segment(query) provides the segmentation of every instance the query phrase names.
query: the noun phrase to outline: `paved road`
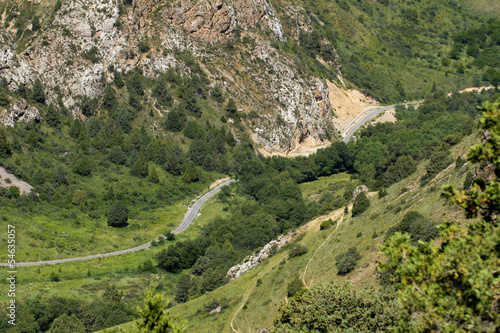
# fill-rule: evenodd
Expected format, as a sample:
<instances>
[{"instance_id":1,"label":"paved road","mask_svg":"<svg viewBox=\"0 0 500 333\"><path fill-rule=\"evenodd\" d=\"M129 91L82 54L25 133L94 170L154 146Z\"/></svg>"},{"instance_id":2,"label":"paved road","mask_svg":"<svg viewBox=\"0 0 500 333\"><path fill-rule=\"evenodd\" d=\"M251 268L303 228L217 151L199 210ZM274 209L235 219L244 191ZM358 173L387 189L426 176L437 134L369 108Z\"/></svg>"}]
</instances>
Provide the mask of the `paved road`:
<instances>
[{"instance_id":1,"label":"paved road","mask_svg":"<svg viewBox=\"0 0 500 333\"><path fill-rule=\"evenodd\" d=\"M195 202L195 203L192 207L187 213L184 220L179 227L172 232L173 234L179 233L185 230L192 222L203 204L214 195L219 192L222 187L236 181L237 180L230 180L219 185L207 193Z\"/></svg>"},{"instance_id":2,"label":"paved road","mask_svg":"<svg viewBox=\"0 0 500 333\"><path fill-rule=\"evenodd\" d=\"M351 138L356 131L367 122L373 118L380 113L388 110L393 108L398 105L410 105L422 103L424 101L416 101L418 102L413 102L397 104L392 105L379 108L372 107L364 111L357 117L346 127L347 133L345 131L344 136L343 142L348 143Z\"/></svg>"},{"instance_id":3,"label":"paved road","mask_svg":"<svg viewBox=\"0 0 500 333\"><path fill-rule=\"evenodd\" d=\"M48 264L50 265L55 264L79 261L82 261L119 255L132 252L138 251L150 247L151 242L132 248L127 249L119 251L82 257L63 259L53 260L49 261L29 262L20 262L16 263L16 266L32 266ZM172 232L176 234L181 232L185 230L192 222L197 215L202 205L209 199L221 190L222 187L227 185L238 180L230 180L219 185L204 195L199 199L195 203L187 212L183 221L179 227ZM4 263L0 263L0 266L8 266L8 264Z\"/></svg>"}]
</instances>

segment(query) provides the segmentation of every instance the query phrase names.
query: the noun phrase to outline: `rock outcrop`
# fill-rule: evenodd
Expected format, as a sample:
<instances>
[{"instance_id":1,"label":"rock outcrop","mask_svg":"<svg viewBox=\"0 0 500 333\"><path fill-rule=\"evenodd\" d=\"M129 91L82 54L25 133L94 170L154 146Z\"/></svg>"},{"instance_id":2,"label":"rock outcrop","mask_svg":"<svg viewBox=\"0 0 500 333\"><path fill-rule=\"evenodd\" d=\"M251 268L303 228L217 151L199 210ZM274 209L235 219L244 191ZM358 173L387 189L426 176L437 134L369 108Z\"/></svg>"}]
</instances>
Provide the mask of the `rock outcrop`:
<instances>
[{"instance_id":1,"label":"rock outcrop","mask_svg":"<svg viewBox=\"0 0 500 333\"><path fill-rule=\"evenodd\" d=\"M32 106L29 106L25 100L16 103L8 110L2 111L0 114L0 123L6 126L14 127L15 123L18 122L27 123L33 121L40 121L41 117L38 109Z\"/></svg>"},{"instance_id":2,"label":"rock outcrop","mask_svg":"<svg viewBox=\"0 0 500 333\"><path fill-rule=\"evenodd\" d=\"M227 275L230 279L234 279L244 274L250 270L254 268L262 261L273 255L277 251L291 241L291 238L289 234L283 235L265 245L259 252L255 252L251 255L245 258L242 263L232 267L228 270Z\"/></svg>"},{"instance_id":3,"label":"rock outcrop","mask_svg":"<svg viewBox=\"0 0 500 333\"><path fill-rule=\"evenodd\" d=\"M362 192L367 192L369 191L367 186L366 185L363 185L356 187L353 192L353 194L351 200L354 201L358 195Z\"/></svg>"}]
</instances>

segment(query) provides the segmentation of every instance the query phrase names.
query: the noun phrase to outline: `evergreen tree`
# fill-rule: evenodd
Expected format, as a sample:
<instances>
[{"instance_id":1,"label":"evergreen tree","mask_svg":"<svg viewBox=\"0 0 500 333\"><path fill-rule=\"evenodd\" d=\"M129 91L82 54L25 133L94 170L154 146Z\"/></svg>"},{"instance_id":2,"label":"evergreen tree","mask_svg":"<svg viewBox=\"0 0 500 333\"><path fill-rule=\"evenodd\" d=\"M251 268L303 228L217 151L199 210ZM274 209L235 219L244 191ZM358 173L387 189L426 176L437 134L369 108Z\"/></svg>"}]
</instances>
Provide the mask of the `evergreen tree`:
<instances>
[{"instance_id":1,"label":"evergreen tree","mask_svg":"<svg viewBox=\"0 0 500 333\"><path fill-rule=\"evenodd\" d=\"M140 177L144 177L148 176L148 164L146 159L144 155L140 154L139 158L133 163L131 167L130 172L132 175Z\"/></svg>"},{"instance_id":2,"label":"evergreen tree","mask_svg":"<svg viewBox=\"0 0 500 333\"><path fill-rule=\"evenodd\" d=\"M114 146L110 151L107 156L108 160L112 162L113 163L122 165L126 163L127 158L120 146Z\"/></svg>"},{"instance_id":3,"label":"evergreen tree","mask_svg":"<svg viewBox=\"0 0 500 333\"><path fill-rule=\"evenodd\" d=\"M184 332L182 325L174 322L174 321L166 309L166 304L164 304L161 294L154 294L154 290L151 286L145 293L144 304L142 308L138 308L138 312L141 318L141 319L136 322L135 332L140 333L180 333Z\"/></svg>"},{"instance_id":4,"label":"evergreen tree","mask_svg":"<svg viewBox=\"0 0 500 333\"><path fill-rule=\"evenodd\" d=\"M114 201L108 211L107 220L108 226L117 227L121 227L125 226L128 220L128 208L120 201Z\"/></svg>"},{"instance_id":5,"label":"evergreen tree","mask_svg":"<svg viewBox=\"0 0 500 333\"><path fill-rule=\"evenodd\" d=\"M121 72L115 71L114 74L114 80L113 82L115 86L119 89L121 89L124 85L125 84L120 73Z\"/></svg>"},{"instance_id":6,"label":"evergreen tree","mask_svg":"<svg viewBox=\"0 0 500 333\"><path fill-rule=\"evenodd\" d=\"M237 107L235 102L234 99L230 98L229 97L228 103L226 107L226 111L230 117L232 117L236 116L237 111Z\"/></svg>"},{"instance_id":7,"label":"evergreen tree","mask_svg":"<svg viewBox=\"0 0 500 333\"><path fill-rule=\"evenodd\" d=\"M189 183L197 181L201 181L201 175L195 164L192 162L190 162L187 167L182 177L182 179L185 183Z\"/></svg>"},{"instance_id":8,"label":"evergreen tree","mask_svg":"<svg viewBox=\"0 0 500 333\"><path fill-rule=\"evenodd\" d=\"M173 110L168 113L166 122L166 126L167 130L174 132L180 132L183 128L183 116L178 112L179 111Z\"/></svg>"},{"instance_id":9,"label":"evergreen tree","mask_svg":"<svg viewBox=\"0 0 500 333\"><path fill-rule=\"evenodd\" d=\"M404 100L406 95L406 93L403 85L399 78L395 81L394 87L396 91L399 95L399 99L402 100Z\"/></svg>"},{"instance_id":10,"label":"evergreen tree","mask_svg":"<svg viewBox=\"0 0 500 333\"><path fill-rule=\"evenodd\" d=\"M370 202L368 198L367 197L365 192L362 192L357 195L353 205L352 212L352 216L354 217L363 213L370 206Z\"/></svg>"},{"instance_id":11,"label":"evergreen tree","mask_svg":"<svg viewBox=\"0 0 500 333\"><path fill-rule=\"evenodd\" d=\"M12 147L6 136L5 131L3 127L0 127L0 157L2 157L2 158L10 156L12 153Z\"/></svg>"},{"instance_id":12,"label":"evergreen tree","mask_svg":"<svg viewBox=\"0 0 500 333\"><path fill-rule=\"evenodd\" d=\"M44 88L40 79L38 78L34 81L33 88L32 97L35 102L41 103L44 104L46 99L45 96Z\"/></svg>"},{"instance_id":13,"label":"evergreen tree","mask_svg":"<svg viewBox=\"0 0 500 333\"><path fill-rule=\"evenodd\" d=\"M77 173L82 176L87 176L91 174L92 170L92 163L90 159L87 155L80 155L80 156L76 158L74 163L73 170Z\"/></svg>"},{"instance_id":14,"label":"evergreen tree","mask_svg":"<svg viewBox=\"0 0 500 333\"><path fill-rule=\"evenodd\" d=\"M217 84L210 90L210 94L212 98L213 99L217 102L219 103L223 103L224 102L224 98L221 86L218 84Z\"/></svg>"},{"instance_id":15,"label":"evergreen tree","mask_svg":"<svg viewBox=\"0 0 500 333\"><path fill-rule=\"evenodd\" d=\"M46 114L45 119L48 125L55 127L59 125L60 123L60 117L59 112L53 104L51 103L48 108Z\"/></svg>"},{"instance_id":16,"label":"evergreen tree","mask_svg":"<svg viewBox=\"0 0 500 333\"><path fill-rule=\"evenodd\" d=\"M110 84L106 88L105 92L102 99L102 104L101 104L103 108L108 110L111 111L115 110L118 105L118 101L115 90L114 90Z\"/></svg>"},{"instance_id":17,"label":"evergreen tree","mask_svg":"<svg viewBox=\"0 0 500 333\"><path fill-rule=\"evenodd\" d=\"M34 15L36 16L33 16L32 21L32 26L31 30L34 32L38 31L41 27L40 25L40 21L38 17L38 16Z\"/></svg>"},{"instance_id":18,"label":"evergreen tree","mask_svg":"<svg viewBox=\"0 0 500 333\"><path fill-rule=\"evenodd\" d=\"M6 108L10 105L10 100L8 95L5 90L1 89L0 90L0 106Z\"/></svg>"},{"instance_id":19,"label":"evergreen tree","mask_svg":"<svg viewBox=\"0 0 500 333\"><path fill-rule=\"evenodd\" d=\"M157 173L156 168L152 166L150 166L149 171L148 180L151 182L156 184L159 183L159 177Z\"/></svg>"}]
</instances>

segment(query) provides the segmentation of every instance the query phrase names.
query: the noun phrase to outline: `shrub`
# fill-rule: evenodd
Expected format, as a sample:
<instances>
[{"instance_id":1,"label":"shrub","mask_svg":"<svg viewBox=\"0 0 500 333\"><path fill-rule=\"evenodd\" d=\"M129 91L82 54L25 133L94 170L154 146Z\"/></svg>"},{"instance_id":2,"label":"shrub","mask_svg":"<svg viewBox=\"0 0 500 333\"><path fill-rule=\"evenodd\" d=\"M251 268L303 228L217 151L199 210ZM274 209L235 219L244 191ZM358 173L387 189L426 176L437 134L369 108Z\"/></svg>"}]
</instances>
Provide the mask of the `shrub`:
<instances>
[{"instance_id":1,"label":"shrub","mask_svg":"<svg viewBox=\"0 0 500 333\"><path fill-rule=\"evenodd\" d=\"M122 150L120 146L114 146L110 151L107 156L108 160L113 163L122 165L123 163L124 165L127 159L127 158L125 154Z\"/></svg>"},{"instance_id":2,"label":"shrub","mask_svg":"<svg viewBox=\"0 0 500 333\"><path fill-rule=\"evenodd\" d=\"M94 64L100 61L101 59L101 57L98 49L95 45L88 50L81 53L81 57L89 61Z\"/></svg>"},{"instance_id":3,"label":"shrub","mask_svg":"<svg viewBox=\"0 0 500 333\"><path fill-rule=\"evenodd\" d=\"M347 251L336 256L336 264L338 272L338 275L345 275L352 271L356 266L360 258L361 260L361 256L356 248L357 247L352 247L347 250Z\"/></svg>"},{"instance_id":4,"label":"shrub","mask_svg":"<svg viewBox=\"0 0 500 333\"><path fill-rule=\"evenodd\" d=\"M361 214L365 211L367 210L370 205L370 201L367 197L365 192L360 192L357 196L354 202L352 210L352 216L354 217Z\"/></svg>"},{"instance_id":5,"label":"shrub","mask_svg":"<svg viewBox=\"0 0 500 333\"><path fill-rule=\"evenodd\" d=\"M341 284L334 282L330 284L316 284L310 289L305 291L301 296L291 300L288 304L284 304L280 307L271 332L388 332L397 325L401 312L397 301L392 294L371 289L354 288L350 283Z\"/></svg>"},{"instance_id":6,"label":"shrub","mask_svg":"<svg viewBox=\"0 0 500 333\"><path fill-rule=\"evenodd\" d=\"M404 215L402 220L395 226L388 229L386 239L387 239L395 233L397 232L410 234L412 243L416 244L419 240L426 241L426 242L437 237L438 233L435 223L427 219L422 215L415 211L410 211Z\"/></svg>"},{"instance_id":7,"label":"shrub","mask_svg":"<svg viewBox=\"0 0 500 333\"><path fill-rule=\"evenodd\" d=\"M289 258L292 258L297 257L303 255L308 252L308 250L305 246L299 245L295 245L294 247L289 250Z\"/></svg>"},{"instance_id":8,"label":"shrub","mask_svg":"<svg viewBox=\"0 0 500 333\"><path fill-rule=\"evenodd\" d=\"M50 281L55 282L59 282L60 280L60 276L55 272L51 272L50 277Z\"/></svg>"},{"instance_id":9,"label":"shrub","mask_svg":"<svg viewBox=\"0 0 500 333\"><path fill-rule=\"evenodd\" d=\"M320 225L320 230L325 230L329 228L330 228L333 223L332 219L328 219L330 220L323 221Z\"/></svg>"},{"instance_id":10,"label":"shrub","mask_svg":"<svg viewBox=\"0 0 500 333\"><path fill-rule=\"evenodd\" d=\"M108 226L117 227L122 227L126 225L128 220L128 208L120 201L115 201L111 206L109 209L108 214Z\"/></svg>"},{"instance_id":11,"label":"shrub","mask_svg":"<svg viewBox=\"0 0 500 333\"><path fill-rule=\"evenodd\" d=\"M305 290L303 282L301 281L299 277L296 277L288 284L287 289L287 296L289 297L300 296Z\"/></svg>"},{"instance_id":12,"label":"shrub","mask_svg":"<svg viewBox=\"0 0 500 333\"><path fill-rule=\"evenodd\" d=\"M378 195L379 199L383 198L384 197L388 194L387 190L384 188L383 188L378 191Z\"/></svg>"},{"instance_id":13,"label":"shrub","mask_svg":"<svg viewBox=\"0 0 500 333\"><path fill-rule=\"evenodd\" d=\"M78 205L85 204L86 200L86 196L84 192L81 190L76 190L74 193L72 201L73 206L74 205Z\"/></svg>"},{"instance_id":14,"label":"shrub","mask_svg":"<svg viewBox=\"0 0 500 333\"><path fill-rule=\"evenodd\" d=\"M92 164L89 157L85 155L82 155L76 159L74 163L73 170L77 173L82 176L87 176L91 174L92 170Z\"/></svg>"}]
</instances>

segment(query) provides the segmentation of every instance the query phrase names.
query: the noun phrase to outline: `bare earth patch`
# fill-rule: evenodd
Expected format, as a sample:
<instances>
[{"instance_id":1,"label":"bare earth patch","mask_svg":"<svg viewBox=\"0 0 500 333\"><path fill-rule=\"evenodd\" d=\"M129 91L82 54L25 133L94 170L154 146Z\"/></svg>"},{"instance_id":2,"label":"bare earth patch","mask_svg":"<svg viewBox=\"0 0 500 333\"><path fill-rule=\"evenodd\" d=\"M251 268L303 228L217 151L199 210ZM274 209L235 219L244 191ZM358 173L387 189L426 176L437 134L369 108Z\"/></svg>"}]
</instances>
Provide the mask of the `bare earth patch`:
<instances>
[{"instance_id":1,"label":"bare earth patch","mask_svg":"<svg viewBox=\"0 0 500 333\"><path fill-rule=\"evenodd\" d=\"M226 177L224 178L218 179L212 183L209 187L209 191L210 190L214 188L220 184L227 181L231 179L230 177Z\"/></svg>"},{"instance_id":2,"label":"bare earth patch","mask_svg":"<svg viewBox=\"0 0 500 333\"><path fill-rule=\"evenodd\" d=\"M31 185L21 180L17 179L14 175L9 173L2 167L0 167L0 186L6 188L8 188L12 186L16 186L20 189L20 193L22 194L26 194L30 193L33 188ZM9 179L10 183L6 180Z\"/></svg>"},{"instance_id":3,"label":"bare earth patch","mask_svg":"<svg viewBox=\"0 0 500 333\"><path fill-rule=\"evenodd\" d=\"M336 117L334 120L335 128L343 132L347 126L349 124L360 114L365 110L371 107L379 105L375 99L365 95L358 90L352 89L347 90L339 87L335 84L327 80L327 84L329 89L329 99Z\"/></svg>"}]
</instances>

